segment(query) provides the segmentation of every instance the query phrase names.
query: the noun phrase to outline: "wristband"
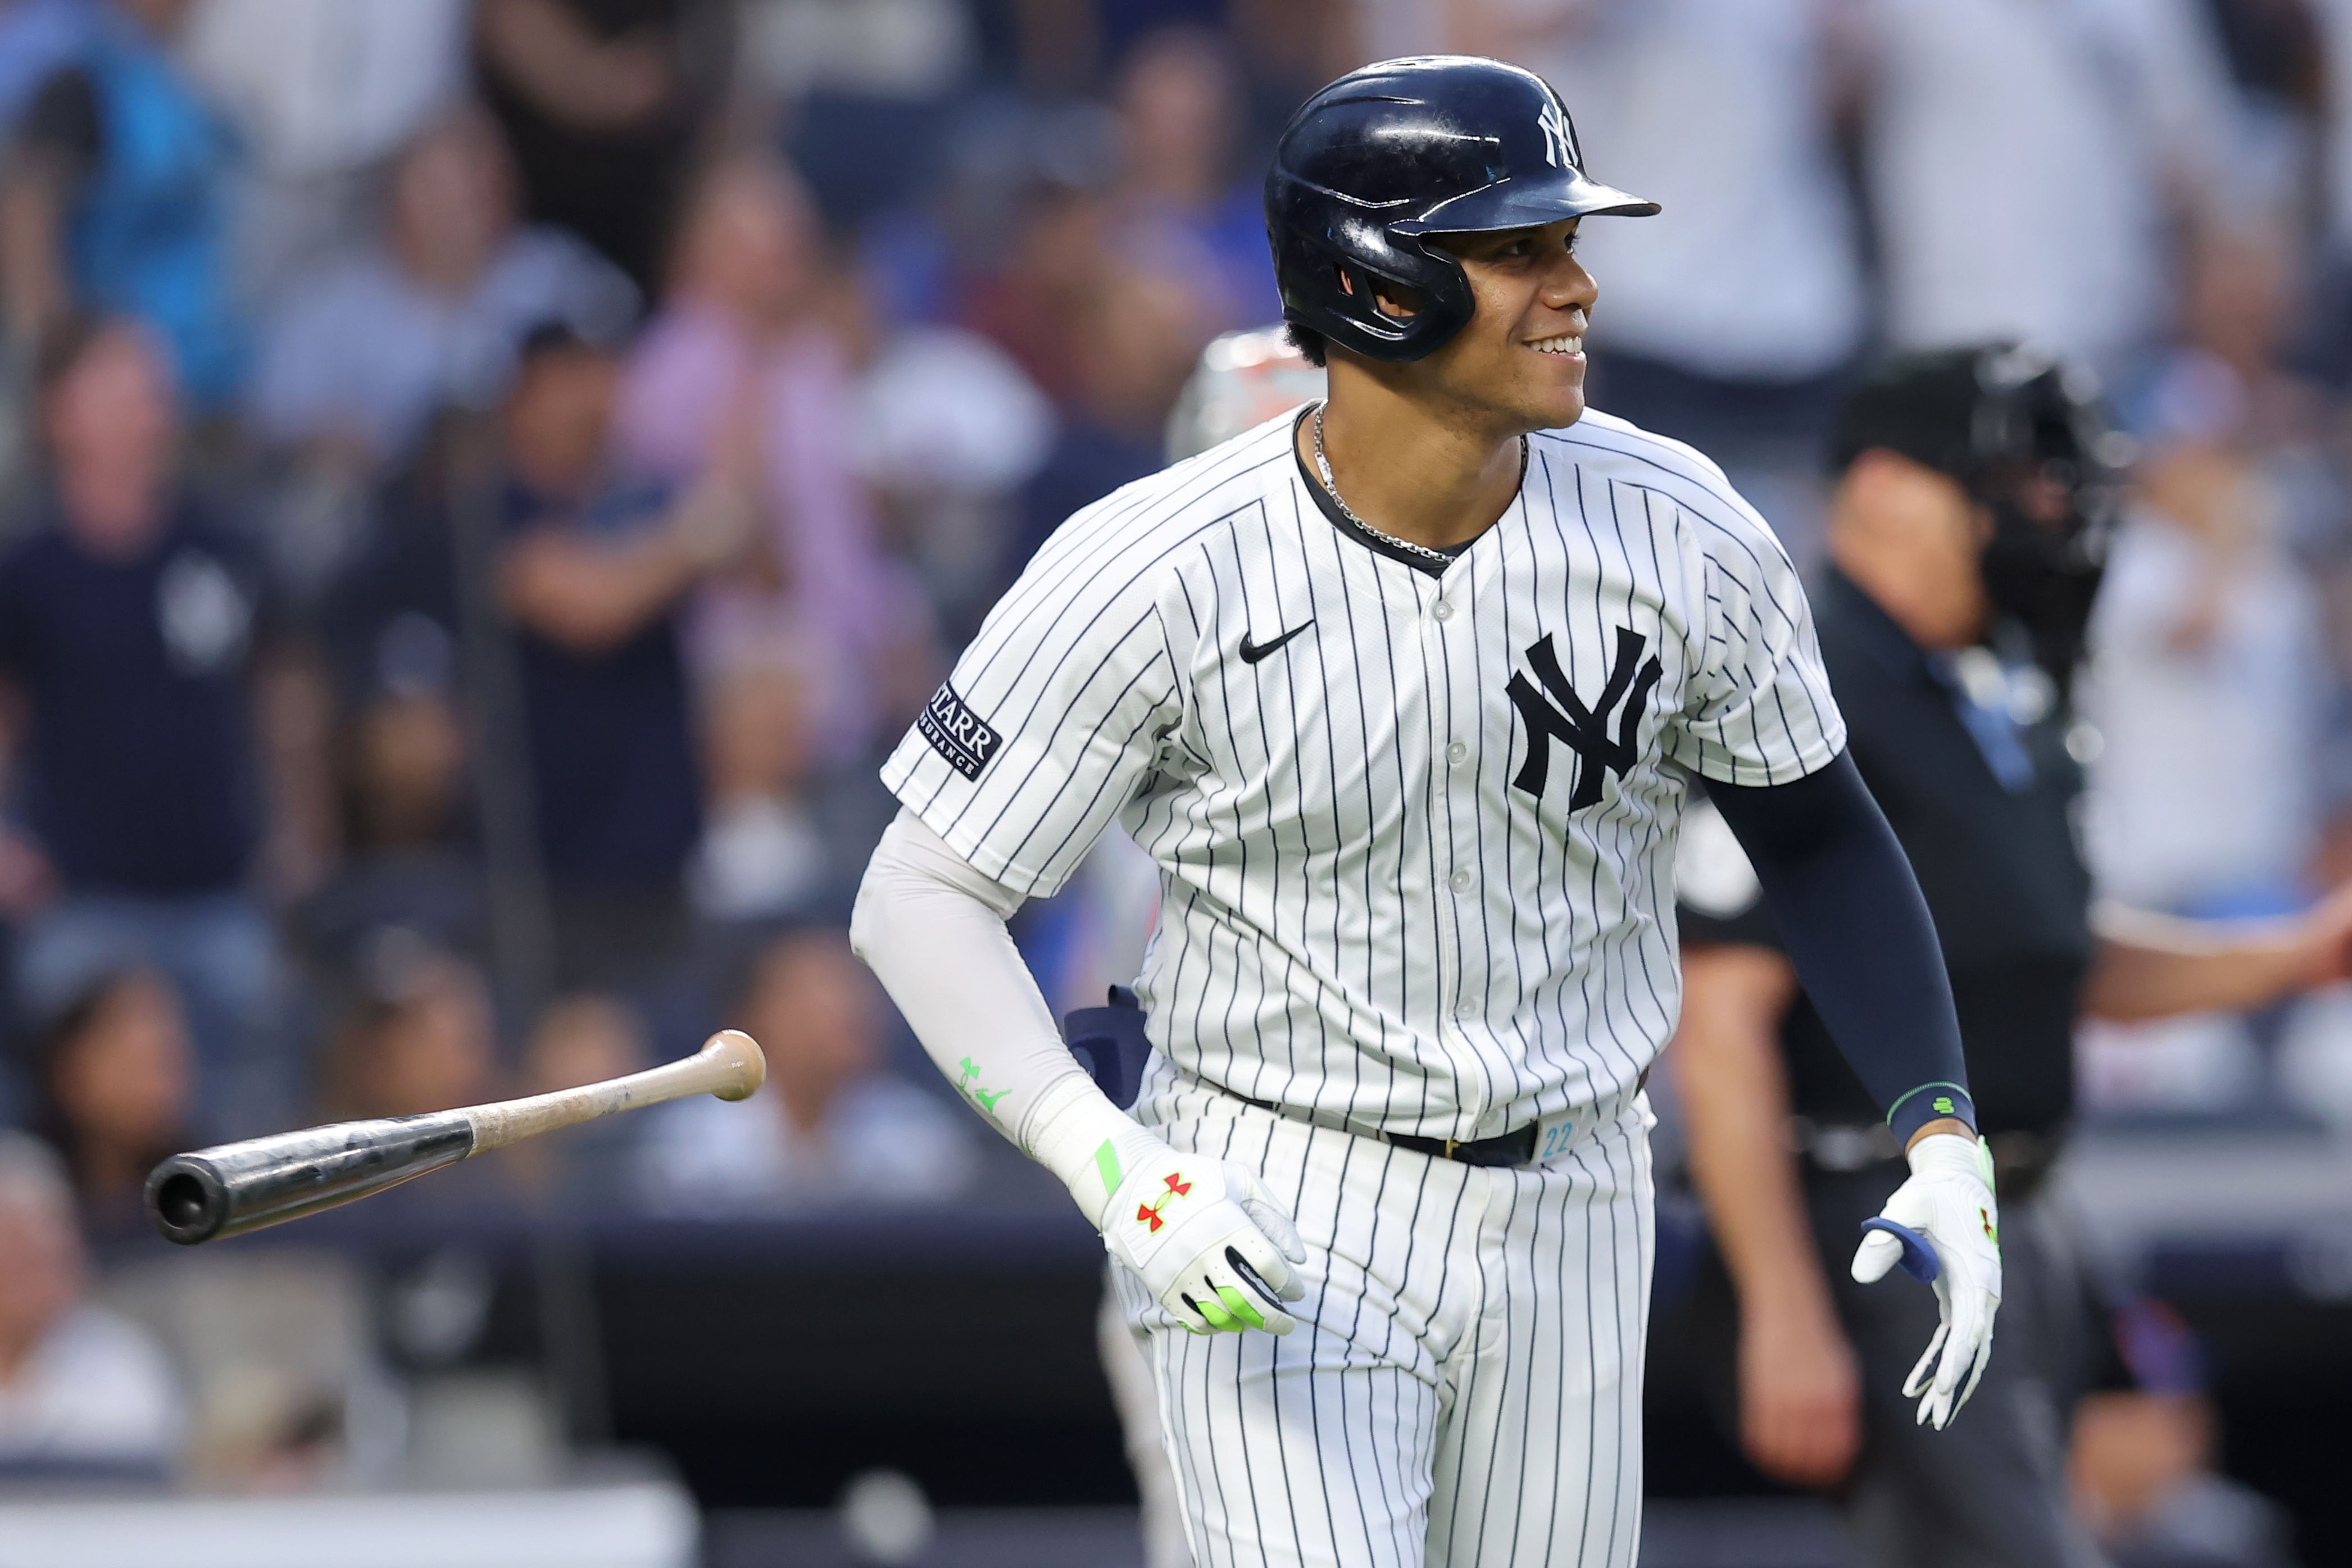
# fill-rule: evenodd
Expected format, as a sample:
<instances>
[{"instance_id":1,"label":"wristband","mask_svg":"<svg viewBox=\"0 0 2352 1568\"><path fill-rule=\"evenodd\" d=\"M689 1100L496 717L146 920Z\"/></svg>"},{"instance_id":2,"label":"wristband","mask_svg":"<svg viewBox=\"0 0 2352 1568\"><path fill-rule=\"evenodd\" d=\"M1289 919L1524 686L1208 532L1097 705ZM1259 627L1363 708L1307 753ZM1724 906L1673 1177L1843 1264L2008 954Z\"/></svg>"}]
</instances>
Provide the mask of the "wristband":
<instances>
[{"instance_id":1,"label":"wristband","mask_svg":"<svg viewBox=\"0 0 2352 1568\"><path fill-rule=\"evenodd\" d=\"M1916 1087L1899 1097L1888 1112L1886 1121L1900 1145L1907 1146L1912 1137L1929 1122L1948 1117L1962 1122L1974 1133L1977 1127L1976 1113L1971 1096L1964 1086L1949 1082L1932 1082Z\"/></svg>"}]
</instances>

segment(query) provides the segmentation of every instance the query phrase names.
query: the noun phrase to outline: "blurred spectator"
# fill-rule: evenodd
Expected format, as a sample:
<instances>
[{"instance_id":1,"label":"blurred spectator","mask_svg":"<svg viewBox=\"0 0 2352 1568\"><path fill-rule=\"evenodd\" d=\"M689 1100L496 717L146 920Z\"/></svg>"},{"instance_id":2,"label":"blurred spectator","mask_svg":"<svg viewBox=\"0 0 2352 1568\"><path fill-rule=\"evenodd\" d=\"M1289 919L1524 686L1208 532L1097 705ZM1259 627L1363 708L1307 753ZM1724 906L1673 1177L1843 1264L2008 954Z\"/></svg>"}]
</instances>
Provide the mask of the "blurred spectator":
<instances>
[{"instance_id":1,"label":"blurred spectator","mask_svg":"<svg viewBox=\"0 0 2352 1568\"><path fill-rule=\"evenodd\" d=\"M1099 193L1078 183L1042 177L1010 198L1013 217L1003 255L992 267L958 283L957 317L1002 345L1047 396L1064 405L1084 395L1076 318L1110 266L1108 210Z\"/></svg>"},{"instance_id":2,"label":"blurred spectator","mask_svg":"<svg viewBox=\"0 0 2352 1568\"><path fill-rule=\"evenodd\" d=\"M2340 674L2328 664L2330 609L2342 632L2344 602L2299 555L2329 557L2342 582L2344 490L2323 459L2324 407L2314 389L2282 371L2279 356L2302 293L2284 235L2275 225L2250 223L2239 230L2203 232L2189 247L2184 347L2158 360L2136 403L2146 449L2134 505L2115 543L2092 633L2092 674L2083 703L2099 742L2088 769L2086 846L2104 894L2138 904L2195 915L2256 918L2302 909L2316 887L2341 879L2342 831L2329 828L2349 782L2328 718L2340 703ZM2077 1067L2085 1100L2105 1113L2231 1113L2265 1106L2275 1095L2330 1117L2341 1113L2343 997L2332 994L2298 1002L2284 1021L2273 1084L2259 1045L2273 1032L2231 1014L2205 1014L2143 1024L2085 1024Z\"/></svg>"},{"instance_id":3,"label":"blurred spectator","mask_svg":"<svg viewBox=\"0 0 2352 1568\"><path fill-rule=\"evenodd\" d=\"M738 87L751 99L751 112L785 127L782 144L810 184L831 225L850 232L919 193L931 175L943 143L957 126L953 98L971 66L976 31L971 7L955 0L744 0L736 60Z\"/></svg>"},{"instance_id":4,"label":"blurred spectator","mask_svg":"<svg viewBox=\"0 0 2352 1568\"><path fill-rule=\"evenodd\" d=\"M616 339L635 309L635 293L625 278L574 238L553 230L517 226L512 169L494 123L478 111L461 111L439 121L404 147L393 169L383 235L373 248L328 269L287 297L269 320L249 402L257 431L273 444L342 446L370 470L409 456L438 408L453 400L478 408L495 402L512 373L516 348L530 329L552 319L592 341Z\"/></svg>"},{"instance_id":5,"label":"blurred spectator","mask_svg":"<svg viewBox=\"0 0 2352 1568\"><path fill-rule=\"evenodd\" d=\"M2294 1568L2287 1523L2279 1507L2217 1471L2218 1415L2206 1391L2202 1353L2184 1322L2162 1302L2141 1300L2117 1314L2117 1338L2136 1389L2089 1395L2075 1411L2069 1465L2074 1508L2117 1568Z\"/></svg>"},{"instance_id":6,"label":"blurred spectator","mask_svg":"<svg viewBox=\"0 0 2352 1568\"><path fill-rule=\"evenodd\" d=\"M247 156L238 182L236 274L244 298L267 302L371 225L374 177L384 159L464 90L469 0L194 0L184 54L188 70L236 127Z\"/></svg>"},{"instance_id":7,"label":"blurred spectator","mask_svg":"<svg viewBox=\"0 0 2352 1568\"><path fill-rule=\"evenodd\" d=\"M16 960L22 1003L37 1015L53 1012L97 975L135 961L154 964L180 988L205 1066L199 1094L205 1118L275 1116L285 1086L267 1053L278 992L273 931L247 886L265 837L265 795L274 808L268 864L289 887L307 878L317 861L323 769L303 667L268 650L261 577L243 548L180 483L174 460L178 424L164 362L144 329L121 320L69 323L45 346L39 392L55 492L33 532L0 559L0 676L20 697L25 733L18 793L26 836L10 841L5 906L27 922Z\"/></svg>"},{"instance_id":8,"label":"blurred spectator","mask_svg":"<svg viewBox=\"0 0 2352 1568\"><path fill-rule=\"evenodd\" d=\"M821 894L836 869L806 801L810 693L804 675L786 665L745 663L708 680L700 693L709 820L693 864L691 886L696 906L704 918L719 921L754 919L803 911Z\"/></svg>"},{"instance_id":9,"label":"blurred spectator","mask_svg":"<svg viewBox=\"0 0 2352 1568\"><path fill-rule=\"evenodd\" d=\"M533 334L502 413L507 467L500 504L509 542L499 570L499 596L519 628L522 695L538 834L555 916L558 986L629 986L678 956L688 929L681 874L701 828L701 783L691 737L690 705L678 625L680 607L695 587L741 564L759 541L749 434L736 419L709 473L675 504L666 504L664 486L615 476L605 455L619 367L610 355L556 328Z\"/></svg>"},{"instance_id":10,"label":"blurred spectator","mask_svg":"<svg viewBox=\"0 0 2352 1568\"><path fill-rule=\"evenodd\" d=\"M181 1397L163 1354L143 1331L118 1314L83 1301L85 1262L68 1188L53 1155L26 1134L0 1131L0 1474L131 1474L161 1479L174 1460L185 1427Z\"/></svg>"},{"instance_id":11,"label":"blurred spectator","mask_svg":"<svg viewBox=\"0 0 2352 1568\"><path fill-rule=\"evenodd\" d=\"M1066 517L1114 490L1162 467L1168 419L1212 331L1213 316L1190 281L1175 274L1110 259L1093 281L1067 328L1076 360L1078 389L1053 452L1024 494L1022 532L1006 564L1005 576L1015 573Z\"/></svg>"},{"instance_id":12,"label":"blurred spectator","mask_svg":"<svg viewBox=\"0 0 2352 1568\"><path fill-rule=\"evenodd\" d=\"M89 0L88 26L68 63L47 79L16 127L0 193L0 266L8 329L19 342L36 342L77 308L132 316L149 322L169 348L181 388L195 413L213 413L230 400L245 371L246 343L229 271L228 136L168 54L186 0Z\"/></svg>"},{"instance_id":13,"label":"blurred spectator","mask_svg":"<svg viewBox=\"0 0 2352 1568\"><path fill-rule=\"evenodd\" d=\"M698 1207L714 1204L761 1207L817 1201L907 1201L948 1197L969 1184L977 1162L969 1134L952 1108L883 1069L880 997L841 929L810 927L779 936L759 950L728 1019L760 1041L768 1063L768 1083L759 1097L739 1107L704 1096L657 1111L637 1167L643 1201L656 1208Z\"/></svg>"},{"instance_id":14,"label":"blurred spectator","mask_svg":"<svg viewBox=\"0 0 2352 1568\"><path fill-rule=\"evenodd\" d=\"M450 841L453 821L462 814L461 787L467 744L446 689L450 676L446 634L417 615L395 619L383 632L381 686L350 727L346 774L350 846L361 854L437 846Z\"/></svg>"},{"instance_id":15,"label":"blurred spectator","mask_svg":"<svg viewBox=\"0 0 2352 1568\"><path fill-rule=\"evenodd\" d=\"M2112 372L2170 325L2172 243L2168 220L2226 223L2226 195L2243 184L2232 156L2241 124L2208 19L2193 0L2061 0L2022 6L2001 0L1871 0L1865 7L1870 78L1864 162L1884 271L1887 332L1901 346L2022 337Z\"/></svg>"},{"instance_id":16,"label":"blurred spectator","mask_svg":"<svg viewBox=\"0 0 2352 1568\"><path fill-rule=\"evenodd\" d=\"M526 1093L550 1092L628 1074L647 1067L649 1051L643 1023L632 1009L606 996L585 991L557 999L541 1015L526 1049Z\"/></svg>"},{"instance_id":17,"label":"blurred spectator","mask_svg":"<svg viewBox=\"0 0 2352 1568\"><path fill-rule=\"evenodd\" d=\"M2088 851L2103 893L2139 906L2206 916L2279 915L2307 903L2323 824L2317 770L2329 686L2318 594L2288 551L2282 499L2248 443L2246 390L2237 375L2212 355L2181 356L2157 388L2136 507L2116 541L2093 628L2094 681L2083 706L2104 741L2090 770Z\"/></svg>"},{"instance_id":18,"label":"blurred spectator","mask_svg":"<svg viewBox=\"0 0 2352 1568\"><path fill-rule=\"evenodd\" d=\"M1019 493L1047 458L1057 425L1055 409L1007 352L978 333L949 326L917 326L887 334L867 361L856 390L856 464L877 503L889 543L908 559L940 623L941 640L950 647L966 642L996 598L998 568L1014 525Z\"/></svg>"},{"instance_id":19,"label":"blurred spectator","mask_svg":"<svg viewBox=\"0 0 2352 1568\"><path fill-rule=\"evenodd\" d=\"M1261 169L1236 170L1234 154L1242 115L1241 87L1229 47L1214 35L1196 29L1171 28L1153 33L1136 45L1123 66L1118 93L1122 163L1112 198L1129 247L1150 255L1165 268L1192 277L1218 328L1251 328L1278 319L1281 310L1265 235Z\"/></svg>"},{"instance_id":20,"label":"blurred spectator","mask_svg":"<svg viewBox=\"0 0 2352 1568\"><path fill-rule=\"evenodd\" d=\"M684 484L730 460L744 465L756 484L761 529L782 581L714 581L698 595L691 622L693 661L708 675L751 668L793 672L807 700L797 709L818 757L830 763L861 758L871 742L885 685L908 645L928 648L929 622L916 582L878 551L872 501L854 465L859 452L852 347L842 328L848 282L825 267L804 193L784 170L754 159L720 163L697 187L684 214L667 298L631 357L619 396L614 445L627 471Z\"/></svg>"},{"instance_id":21,"label":"blurred spectator","mask_svg":"<svg viewBox=\"0 0 2352 1568\"><path fill-rule=\"evenodd\" d=\"M180 1001L167 978L152 969L130 969L105 976L47 1024L35 1046L39 1094L35 1127L62 1155L79 1200L95 1226L109 1233L142 1228L143 1186L149 1171L161 1160L191 1145L193 1053Z\"/></svg>"},{"instance_id":22,"label":"blurred spectator","mask_svg":"<svg viewBox=\"0 0 2352 1568\"><path fill-rule=\"evenodd\" d=\"M331 1049L323 1097L327 1113L336 1119L421 1114L494 1099L497 1044L488 990L478 969L407 931L384 930L364 962L363 994L342 1020Z\"/></svg>"},{"instance_id":23,"label":"blurred spectator","mask_svg":"<svg viewBox=\"0 0 2352 1568\"><path fill-rule=\"evenodd\" d=\"M716 0L478 0L475 30L477 68L487 98L513 146L529 217L572 229L650 291L696 140L720 83L725 30L733 8Z\"/></svg>"},{"instance_id":24,"label":"blurred spectator","mask_svg":"<svg viewBox=\"0 0 2352 1568\"><path fill-rule=\"evenodd\" d=\"M582 992L557 998L542 1011L525 1047L523 1092L549 1092L623 1076L650 1066L650 1049L644 1022L634 1009L602 993ZM554 1187L573 1203L597 1203L626 1193L631 1155L644 1135L643 1118L624 1116L601 1119L552 1138L528 1141L509 1151L507 1157L540 1186Z\"/></svg>"},{"instance_id":25,"label":"blurred spectator","mask_svg":"<svg viewBox=\"0 0 2352 1568\"><path fill-rule=\"evenodd\" d=\"M1724 465L1802 559L1813 542L1814 488L1842 372L1862 343L1867 302L1854 215L1832 140L1839 77L1826 7L1818 0L1570 0L1546 7L1551 24L1509 56L1547 76L1570 108L1584 154L1601 178L1654 197L1665 209L1657 223L1589 226L1578 248L1601 283L1591 395L1595 406L1695 445Z\"/></svg>"},{"instance_id":26,"label":"blurred spectator","mask_svg":"<svg viewBox=\"0 0 2352 1568\"><path fill-rule=\"evenodd\" d=\"M414 929L458 952L488 952L473 795L472 748L459 706L446 503L419 506L412 486L403 486L362 553L327 600L323 616L340 690L333 758L342 831L341 853L329 883L299 910L300 944L310 956L332 966L347 960L368 932L389 924Z\"/></svg>"}]
</instances>

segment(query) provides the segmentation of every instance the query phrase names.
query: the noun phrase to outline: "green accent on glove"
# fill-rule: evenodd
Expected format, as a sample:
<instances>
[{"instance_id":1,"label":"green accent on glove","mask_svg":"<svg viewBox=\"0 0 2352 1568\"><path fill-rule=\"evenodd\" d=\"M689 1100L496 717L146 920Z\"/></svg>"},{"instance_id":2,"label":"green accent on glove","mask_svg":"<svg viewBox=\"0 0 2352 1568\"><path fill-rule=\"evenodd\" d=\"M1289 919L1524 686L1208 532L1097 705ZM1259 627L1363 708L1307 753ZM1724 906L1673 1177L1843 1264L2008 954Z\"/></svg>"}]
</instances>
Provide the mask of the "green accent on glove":
<instances>
[{"instance_id":1,"label":"green accent on glove","mask_svg":"<svg viewBox=\"0 0 2352 1568\"><path fill-rule=\"evenodd\" d=\"M1252 1328L1264 1329L1266 1323L1263 1315L1241 1291L1230 1286L1217 1286L1217 1293L1231 1314Z\"/></svg>"},{"instance_id":2,"label":"green accent on glove","mask_svg":"<svg viewBox=\"0 0 2352 1568\"><path fill-rule=\"evenodd\" d=\"M1121 1184L1122 1173L1114 1143L1107 1138L1096 1150L1094 1158L1098 1176L1104 1185L1107 1194L1116 1192Z\"/></svg>"},{"instance_id":3,"label":"green accent on glove","mask_svg":"<svg viewBox=\"0 0 2352 1568\"><path fill-rule=\"evenodd\" d=\"M1194 1304L1202 1316L1211 1326L1212 1332L1239 1332L1239 1326L1233 1318L1209 1300L1196 1300Z\"/></svg>"},{"instance_id":4,"label":"green accent on glove","mask_svg":"<svg viewBox=\"0 0 2352 1568\"><path fill-rule=\"evenodd\" d=\"M1989 1192L1994 1188L1995 1173L1993 1161L1988 1140L1980 1135L1977 1141L1979 1163L1982 1179ZM1980 1208L1980 1219L1986 1237L1998 1252L2000 1245L1999 1228L1990 1210Z\"/></svg>"}]
</instances>

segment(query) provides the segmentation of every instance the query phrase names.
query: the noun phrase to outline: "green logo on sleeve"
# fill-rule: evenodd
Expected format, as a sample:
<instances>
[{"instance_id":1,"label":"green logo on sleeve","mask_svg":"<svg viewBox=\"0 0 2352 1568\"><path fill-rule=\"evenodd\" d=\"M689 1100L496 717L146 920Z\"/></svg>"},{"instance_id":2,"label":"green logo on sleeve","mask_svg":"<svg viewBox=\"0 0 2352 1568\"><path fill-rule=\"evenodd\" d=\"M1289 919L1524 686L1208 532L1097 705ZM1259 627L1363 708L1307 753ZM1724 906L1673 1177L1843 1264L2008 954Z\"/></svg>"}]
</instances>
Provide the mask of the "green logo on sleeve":
<instances>
[{"instance_id":1,"label":"green logo on sleeve","mask_svg":"<svg viewBox=\"0 0 2352 1568\"><path fill-rule=\"evenodd\" d=\"M979 1070L970 1056L961 1059L956 1088L992 1119L996 1119L995 1104L1009 1090L987 1091L977 1083Z\"/></svg>"},{"instance_id":2,"label":"green logo on sleeve","mask_svg":"<svg viewBox=\"0 0 2352 1568\"><path fill-rule=\"evenodd\" d=\"M1955 1103L1948 1096L1938 1096L1932 1103L1933 1108L1941 1114L1950 1115L1955 1113Z\"/></svg>"}]
</instances>

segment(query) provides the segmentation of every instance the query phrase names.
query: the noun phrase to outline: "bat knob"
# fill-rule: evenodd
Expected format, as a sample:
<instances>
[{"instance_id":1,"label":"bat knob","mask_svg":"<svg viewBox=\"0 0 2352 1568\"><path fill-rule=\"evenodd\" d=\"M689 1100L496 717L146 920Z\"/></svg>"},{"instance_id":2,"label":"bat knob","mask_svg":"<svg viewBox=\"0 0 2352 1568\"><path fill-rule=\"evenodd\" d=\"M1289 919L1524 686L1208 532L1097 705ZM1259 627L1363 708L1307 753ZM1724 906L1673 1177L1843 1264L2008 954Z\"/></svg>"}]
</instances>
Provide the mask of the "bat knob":
<instances>
[{"instance_id":1,"label":"bat knob","mask_svg":"<svg viewBox=\"0 0 2352 1568\"><path fill-rule=\"evenodd\" d=\"M144 1187L145 1206L153 1226L165 1239L183 1245L196 1245L215 1236L228 1218L231 1207L229 1194L218 1173L205 1162L182 1154L163 1161L151 1172Z\"/></svg>"},{"instance_id":2,"label":"bat knob","mask_svg":"<svg viewBox=\"0 0 2352 1568\"><path fill-rule=\"evenodd\" d=\"M755 1092L764 1082L766 1069L762 1051L751 1037L739 1030L723 1030L710 1036L698 1054L723 1070L721 1081L709 1092L724 1101L742 1101Z\"/></svg>"}]
</instances>

